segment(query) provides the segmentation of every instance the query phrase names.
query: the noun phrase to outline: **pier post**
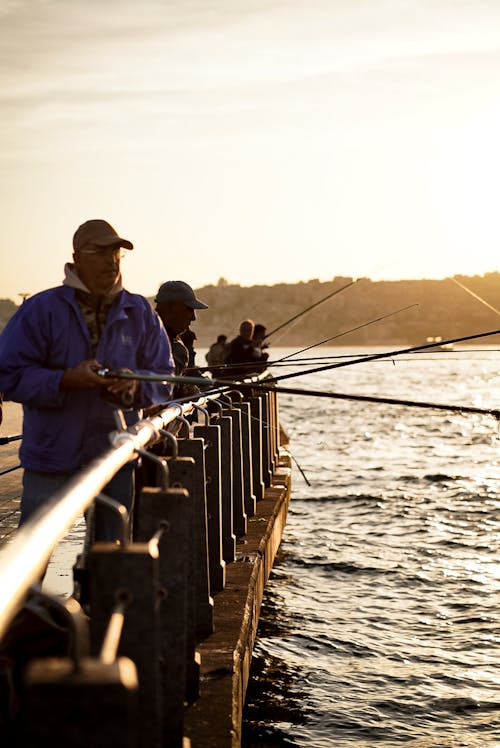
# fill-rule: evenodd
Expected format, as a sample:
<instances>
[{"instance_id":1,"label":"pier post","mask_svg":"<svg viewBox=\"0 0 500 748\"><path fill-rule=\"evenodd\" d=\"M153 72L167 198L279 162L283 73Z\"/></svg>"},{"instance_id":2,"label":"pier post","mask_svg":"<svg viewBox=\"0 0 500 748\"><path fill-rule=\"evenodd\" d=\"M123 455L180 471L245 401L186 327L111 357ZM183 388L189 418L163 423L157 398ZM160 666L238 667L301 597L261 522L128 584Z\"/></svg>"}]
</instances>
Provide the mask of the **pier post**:
<instances>
[{"instance_id":1,"label":"pier post","mask_svg":"<svg viewBox=\"0 0 500 748\"><path fill-rule=\"evenodd\" d=\"M226 415L224 410L220 415L217 413L211 416L211 423L218 426L220 430L221 468L221 514L222 536L222 548L223 558L226 564L233 562L235 559L236 538L233 529L233 493L232 418Z\"/></svg>"},{"instance_id":2,"label":"pier post","mask_svg":"<svg viewBox=\"0 0 500 748\"><path fill-rule=\"evenodd\" d=\"M192 504L194 513L191 539L192 543L191 554L191 583L195 591L194 613L196 642L200 641L213 632L213 600L210 595L208 568L207 513L206 505L204 441L199 438L187 439L178 439L178 448L180 457L192 457L190 468L186 470L182 468L182 462L173 460L169 463L170 476L173 485L177 483L188 490L192 498Z\"/></svg>"},{"instance_id":3,"label":"pier post","mask_svg":"<svg viewBox=\"0 0 500 748\"><path fill-rule=\"evenodd\" d=\"M242 452L242 414L240 410L236 408L232 408L224 411L225 415L232 419L232 463L233 513L233 531L237 539L247 533L247 517L244 505L244 482Z\"/></svg>"},{"instance_id":4,"label":"pier post","mask_svg":"<svg viewBox=\"0 0 500 748\"><path fill-rule=\"evenodd\" d=\"M126 612L125 621L119 647L119 653L130 658L136 664L139 681L139 744L156 748L161 745L160 652L159 633L159 615L160 599L158 547L153 543L131 543L123 547L110 543L95 543L91 549L89 559L89 583L91 652L95 654L99 652L108 623L109 617L115 605L117 592L127 592L131 600Z\"/></svg>"},{"instance_id":5,"label":"pier post","mask_svg":"<svg viewBox=\"0 0 500 748\"><path fill-rule=\"evenodd\" d=\"M271 432L270 421L269 392L263 392L259 395L262 405L262 447L263 469L263 479L265 487L268 488L271 486L272 474L272 468L270 436Z\"/></svg>"},{"instance_id":6,"label":"pier post","mask_svg":"<svg viewBox=\"0 0 500 748\"><path fill-rule=\"evenodd\" d=\"M79 660L77 670L70 658L41 658L33 660L28 667L26 673L23 748L87 748L106 745L127 748L137 748L137 732L139 717L137 705L138 687L136 666L129 658L120 657L110 664L105 664L97 658L84 657Z\"/></svg>"},{"instance_id":7,"label":"pier post","mask_svg":"<svg viewBox=\"0 0 500 748\"><path fill-rule=\"evenodd\" d=\"M162 526L166 527L159 540L159 568L160 584L166 595L160 614L160 629L162 704L162 748L183 748L183 705L186 682L186 662L188 615L188 571L190 563L190 518L192 514L192 498L184 488L170 488L144 487L138 498L138 508L136 514L135 532L138 542L151 538Z\"/></svg>"},{"instance_id":8,"label":"pier post","mask_svg":"<svg viewBox=\"0 0 500 748\"><path fill-rule=\"evenodd\" d=\"M253 488L257 503L263 498L265 488L263 478L262 438L262 406L260 397L251 396L248 400L250 407L250 419L251 429L252 451Z\"/></svg>"},{"instance_id":9,"label":"pier post","mask_svg":"<svg viewBox=\"0 0 500 748\"><path fill-rule=\"evenodd\" d=\"M273 468L276 469L279 463L279 428L278 405L277 392L270 392L271 424L272 422L272 452Z\"/></svg>"},{"instance_id":10,"label":"pier post","mask_svg":"<svg viewBox=\"0 0 500 748\"><path fill-rule=\"evenodd\" d=\"M250 420L250 407L249 403L245 401L235 403L235 408L241 410L242 465L243 477L243 496L245 512L248 518L255 516L256 502L256 498L253 489L253 480L252 461L253 457L252 450L251 427Z\"/></svg>"},{"instance_id":11,"label":"pier post","mask_svg":"<svg viewBox=\"0 0 500 748\"><path fill-rule=\"evenodd\" d=\"M205 448L206 491L207 505L208 547L209 565L210 594L214 594L224 588L225 582L225 562L223 558L222 539L222 516L221 471L221 426L213 425L195 425L193 431L194 438L199 437L204 440Z\"/></svg>"}]
</instances>

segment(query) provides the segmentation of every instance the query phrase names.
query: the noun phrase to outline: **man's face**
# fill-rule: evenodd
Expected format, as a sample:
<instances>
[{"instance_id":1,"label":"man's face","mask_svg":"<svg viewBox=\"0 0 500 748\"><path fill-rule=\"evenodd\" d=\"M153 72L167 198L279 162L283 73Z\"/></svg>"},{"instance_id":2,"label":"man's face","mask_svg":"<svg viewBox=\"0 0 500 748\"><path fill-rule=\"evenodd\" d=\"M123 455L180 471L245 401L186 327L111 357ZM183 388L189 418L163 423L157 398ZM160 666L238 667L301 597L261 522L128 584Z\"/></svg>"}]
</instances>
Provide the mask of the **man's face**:
<instances>
[{"instance_id":1,"label":"man's face","mask_svg":"<svg viewBox=\"0 0 500 748\"><path fill-rule=\"evenodd\" d=\"M120 261L123 250L119 247L100 248L89 245L89 246L75 252L73 256L74 263L77 274L80 279L92 293L99 295L103 295L109 292L118 279L120 272Z\"/></svg>"},{"instance_id":2,"label":"man's face","mask_svg":"<svg viewBox=\"0 0 500 748\"><path fill-rule=\"evenodd\" d=\"M253 325L245 323L241 325L240 330L240 335L246 340L251 340L253 335Z\"/></svg>"},{"instance_id":3,"label":"man's face","mask_svg":"<svg viewBox=\"0 0 500 748\"><path fill-rule=\"evenodd\" d=\"M196 315L194 310L183 303L178 301L171 301L167 302L159 302L156 306L156 310L165 325L169 326L174 332L177 335L183 332L189 327L190 323L196 319Z\"/></svg>"}]
</instances>

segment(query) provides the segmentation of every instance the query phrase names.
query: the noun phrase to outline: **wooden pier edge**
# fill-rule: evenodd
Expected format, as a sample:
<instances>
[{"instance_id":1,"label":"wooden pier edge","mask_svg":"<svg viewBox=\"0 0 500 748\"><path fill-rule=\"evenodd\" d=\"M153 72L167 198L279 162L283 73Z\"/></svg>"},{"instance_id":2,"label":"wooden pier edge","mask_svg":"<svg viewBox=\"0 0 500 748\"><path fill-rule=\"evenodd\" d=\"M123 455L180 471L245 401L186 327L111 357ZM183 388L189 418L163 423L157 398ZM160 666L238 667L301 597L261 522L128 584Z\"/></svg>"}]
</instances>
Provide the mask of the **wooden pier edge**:
<instances>
[{"instance_id":1,"label":"wooden pier edge","mask_svg":"<svg viewBox=\"0 0 500 748\"><path fill-rule=\"evenodd\" d=\"M226 586L214 599L214 632L197 647L201 655L200 698L186 709L184 733L191 748L239 748L241 744L242 716L251 661L265 585L269 577L281 540L286 521L291 489L291 459L286 442L279 449L278 467L272 475L271 485L257 504L256 515L248 520L248 533L237 542L236 560L226 566Z\"/></svg>"}]
</instances>

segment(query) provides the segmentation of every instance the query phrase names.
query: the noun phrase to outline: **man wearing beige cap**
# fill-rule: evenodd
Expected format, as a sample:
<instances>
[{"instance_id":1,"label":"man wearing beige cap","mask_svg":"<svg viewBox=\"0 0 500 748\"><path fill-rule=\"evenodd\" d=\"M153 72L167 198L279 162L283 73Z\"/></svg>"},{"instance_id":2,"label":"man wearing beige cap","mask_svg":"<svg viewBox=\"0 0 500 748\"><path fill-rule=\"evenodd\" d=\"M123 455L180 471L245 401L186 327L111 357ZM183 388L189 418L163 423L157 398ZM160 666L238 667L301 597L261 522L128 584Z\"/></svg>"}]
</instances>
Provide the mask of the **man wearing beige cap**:
<instances>
[{"instance_id":1,"label":"man wearing beige cap","mask_svg":"<svg viewBox=\"0 0 500 748\"><path fill-rule=\"evenodd\" d=\"M139 420L141 408L167 401L171 395L169 385L118 379L105 379L96 372L104 367L114 370L138 370L143 373L172 374L173 366L169 341L161 322L144 297L125 291L122 285L120 260L124 249L133 250L133 244L120 236L106 220L92 219L82 224L73 236L73 262L66 264L63 284L30 297L21 306L0 335L0 389L6 398L22 403L24 412L23 437L20 453L21 463L24 469L20 524L24 522L82 467L109 447L109 433L117 428L112 409L128 407L124 417L129 425ZM102 491L118 499L130 510L133 496L133 465L126 465ZM112 512L96 508L96 539L108 541L118 537L117 519Z\"/></svg>"}]
</instances>

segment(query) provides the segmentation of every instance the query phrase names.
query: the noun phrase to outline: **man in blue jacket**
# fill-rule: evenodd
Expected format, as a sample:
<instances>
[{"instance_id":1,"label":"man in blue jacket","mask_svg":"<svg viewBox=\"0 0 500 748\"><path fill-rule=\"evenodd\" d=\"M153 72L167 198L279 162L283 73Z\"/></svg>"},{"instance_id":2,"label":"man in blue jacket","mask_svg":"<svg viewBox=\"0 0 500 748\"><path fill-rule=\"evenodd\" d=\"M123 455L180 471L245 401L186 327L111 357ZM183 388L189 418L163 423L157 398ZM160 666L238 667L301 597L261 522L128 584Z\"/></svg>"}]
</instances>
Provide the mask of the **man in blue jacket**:
<instances>
[{"instance_id":1,"label":"man in blue jacket","mask_svg":"<svg viewBox=\"0 0 500 748\"><path fill-rule=\"evenodd\" d=\"M161 322L144 297L127 292L122 285L120 264L123 248L130 250L134 247L129 240L121 238L110 224L99 218L81 224L73 236L73 263L66 263L64 284L37 294L26 300L8 323L0 337L0 388L5 398L22 403L24 415L20 459L24 470L20 525L24 522L81 468L109 447L109 433L116 429L113 408L127 406L125 417L129 425L139 420L141 408L167 401L171 393L170 385L119 379L105 379L96 373L102 367L148 373L173 374L173 364L169 340ZM125 466L103 490L104 494L119 499L130 511L133 497L133 464ZM118 537L117 519L108 509L96 508L95 539L111 541Z\"/></svg>"}]
</instances>

